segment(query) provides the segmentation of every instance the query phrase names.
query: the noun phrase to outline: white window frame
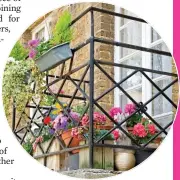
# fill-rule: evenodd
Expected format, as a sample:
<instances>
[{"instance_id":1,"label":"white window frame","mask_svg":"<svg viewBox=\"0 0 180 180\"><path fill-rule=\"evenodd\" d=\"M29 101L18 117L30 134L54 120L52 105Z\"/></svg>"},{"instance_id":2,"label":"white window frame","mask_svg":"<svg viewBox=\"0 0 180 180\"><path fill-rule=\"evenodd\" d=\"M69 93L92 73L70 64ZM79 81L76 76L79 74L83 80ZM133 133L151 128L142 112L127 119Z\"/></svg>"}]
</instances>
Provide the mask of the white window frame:
<instances>
[{"instance_id":1,"label":"white window frame","mask_svg":"<svg viewBox=\"0 0 180 180\"><path fill-rule=\"evenodd\" d=\"M48 25L52 22L52 16L50 15L47 17L38 25L31 31L32 35L32 39L36 39L36 34L44 28L45 29L44 40L45 42L48 41L51 35L50 32L50 28L52 28Z\"/></svg>"},{"instance_id":2,"label":"white window frame","mask_svg":"<svg viewBox=\"0 0 180 180\"><path fill-rule=\"evenodd\" d=\"M121 63L126 61L139 53L142 53L142 67L146 67L147 68L152 69L152 65L150 60L151 58L151 53L136 51L122 58L120 58L120 48L122 47L116 46L114 50L114 62L117 63ZM164 41L161 39L159 39L153 42L151 42L151 26L147 24L143 23L142 24L142 46L145 47L151 48L162 43ZM142 92L146 92L147 93L142 93L142 101L145 102L151 98L152 96L152 84L144 78L142 78L142 83L127 89L125 90L128 92L139 88L142 87ZM121 26L119 17L115 17L115 41L119 41L120 39L120 31L121 31L129 26L133 21L133 20L128 21L127 23ZM116 88L114 92L114 105L117 106L121 107L121 100L120 100L123 93L121 92ZM120 72L118 67L114 67L114 78L118 83L121 79L120 76ZM174 115L172 111L165 113L154 116L152 117L155 118L159 118L166 117L170 115ZM153 79L154 83L160 80L164 80L168 79L168 77L164 75L158 77ZM148 107L148 112L151 116L152 114L152 103L149 103L147 107ZM118 13L122 13L120 8L116 6L115 11ZM150 73L146 72L147 75L152 78L151 75L153 73ZM149 62L149 64L146 63Z\"/></svg>"}]
</instances>

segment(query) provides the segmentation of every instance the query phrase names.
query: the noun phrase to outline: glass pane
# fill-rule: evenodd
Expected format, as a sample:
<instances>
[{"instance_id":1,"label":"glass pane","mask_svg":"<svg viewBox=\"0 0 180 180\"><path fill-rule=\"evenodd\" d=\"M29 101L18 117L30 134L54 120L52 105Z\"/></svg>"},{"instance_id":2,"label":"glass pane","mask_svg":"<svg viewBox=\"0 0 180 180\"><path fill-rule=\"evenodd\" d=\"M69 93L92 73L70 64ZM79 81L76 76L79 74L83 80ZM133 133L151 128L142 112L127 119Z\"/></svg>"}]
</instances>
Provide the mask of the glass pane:
<instances>
[{"instance_id":1,"label":"glass pane","mask_svg":"<svg viewBox=\"0 0 180 180\"><path fill-rule=\"evenodd\" d=\"M142 44L142 23L136 22L131 22L128 26L120 31L120 42L129 44L134 45L141 46ZM137 51L132 49L126 48L121 48L120 57L123 57L127 55L133 53L131 52Z\"/></svg>"},{"instance_id":2,"label":"glass pane","mask_svg":"<svg viewBox=\"0 0 180 180\"><path fill-rule=\"evenodd\" d=\"M124 88L129 88L135 86L139 84L141 84L142 80L142 74L139 72L137 73L124 82L122 85ZM142 58L141 54L142 53L138 54L137 55L132 57L131 59L127 60L121 64L129 65L132 66L132 65L138 67L142 67ZM134 70L132 69L126 68L122 68L121 71L121 79L125 78L126 77L131 74Z\"/></svg>"},{"instance_id":3,"label":"glass pane","mask_svg":"<svg viewBox=\"0 0 180 180\"><path fill-rule=\"evenodd\" d=\"M154 99L152 104L153 108L152 107L153 111L153 116L159 115L160 114L167 113L172 111L172 106L170 102L162 95L160 95ZM162 80L157 82L156 83L160 89L162 89L166 87L166 86L172 82L171 78L167 78L166 80ZM172 99L172 87L171 87L169 88L165 91L165 93L170 99ZM157 94L159 92L154 86L153 89L153 96Z\"/></svg>"},{"instance_id":4,"label":"glass pane","mask_svg":"<svg viewBox=\"0 0 180 180\"><path fill-rule=\"evenodd\" d=\"M152 64L153 70L164 71L168 72L172 72L172 57L165 56L157 54L152 54L151 56L152 60ZM164 44L166 43L162 43L158 45L152 48L154 48L154 49L166 51L168 52L168 49L166 45ZM156 78L162 75L156 74L154 72L153 77L154 78Z\"/></svg>"},{"instance_id":5,"label":"glass pane","mask_svg":"<svg viewBox=\"0 0 180 180\"><path fill-rule=\"evenodd\" d=\"M135 89L131 91L126 92L137 102L141 102L142 100L142 88L138 88L140 89ZM121 95L121 106L123 110L125 106L125 105L129 103L132 103L130 99L128 99L125 95Z\"/></svg>"},{"instance_id":6,"label":"glass pane","mask_svg":"<svg viewBox=\"0 0 180 180\"><path fill-rule=\"evenodd\" d=\"M157 41L157 40L161 39L160 35L152 28L151 31L151 42Z\"/></svg>"},{"instance_id":7,"label":"glass pane","mask_svg":"<svg viewBox=\"0 0 180 180\"><path fill-rule=\"evenodd\" d=\"M155 118L154 119L163 127L167 126L167 124L169 124L173 119L173 114L169 114L169 115L162 116ZM170 129L168 128L166 131L167 131ZM161 134L164 135L164 133Z\"/></svg>"},{"instance_id":8,"label":"glass pane","mask_svg":"<svg viewBox=\"0 0 180 180\"><path fill-rule=\"evenodd\" d=\"M45 39L45 28L42 28L41 30L36 33L36 39L41 40L39 41L44 41Z\"/></svg>"}]
</instances>

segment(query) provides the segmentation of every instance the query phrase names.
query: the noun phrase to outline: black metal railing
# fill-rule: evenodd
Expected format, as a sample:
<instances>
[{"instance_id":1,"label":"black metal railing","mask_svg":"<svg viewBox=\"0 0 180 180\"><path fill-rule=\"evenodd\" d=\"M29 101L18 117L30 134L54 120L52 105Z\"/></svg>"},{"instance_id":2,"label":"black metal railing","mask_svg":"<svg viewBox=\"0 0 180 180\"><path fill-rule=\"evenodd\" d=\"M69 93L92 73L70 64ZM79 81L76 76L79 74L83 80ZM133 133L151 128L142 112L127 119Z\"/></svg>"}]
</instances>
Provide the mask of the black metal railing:
<instances>
[{"instance_id":1,"label":"black metal railing","mask_svg":"<svg viewBox=\"0 0 180 180\"><path fill-rule=\"evenodd\" d=\"M94 147L104 147L119 148L148 151L155 150L152 148L148 148L147 145L155 139L162 133L167 134L167 130L173 122L173 120L164 127L162 127L147 111L147 105L153 101L156 98L161 95L175 108L177 109L176 103L171 100L165 93L166 90L178 82L178 74L161 71L116 63L95 59L95 53L94 51L96 42L126 48L162 55L171 57L171 54L168 52L157 50L150 48L142 47L106 39L95 37L94 26L95 21L94 16L94 12L99 12L115 16L124 18L143 23L147 23L142 19L117 13L106 10L93 7L90 7L79 15L77 18L72 21L71 25L73 25L84 16L88 13L90 13L90 37L84 42L72 49L74 54L86 45L90 45L90 57L89 61L73 69L73 58L70 60L69 71L64 74L64 69L65 63L62 65L60 74L58 76L46 74L46 89L45 94L54 97L54 103L58 102L63 107L62 102L57 98L61 97L70 99L69 103L67 107L70 108L74 100L85 101L87 102L87 107L83 113L83 116L89 109L89 118L90 122L89 129L89 137L88 144L75 147L70 147L73 137L67 146L64 143L62 139L59 135L55 135L51 140L51 142L44 152L40 142L38 145L43 153L33 158L39 158L43 157L46 158L50 156L72 151L73 150L89 147L89 167L93 169L93 151ZM108 93L113 91L116 87L129 99L137 106L136 111L120 123L115 121L98 102L102 98ZM12 126L14 134L15 134L22 145L28 133L35 137L36 137L30 128L33 123L40 129L38 135L40 135L45 125L36 123L34 120L37 112L41 113L39 118L44 118L48 116L53 109L53 106L49 107L43 107L35 103L31 105L28 103L33 100L31 99L27 104L25 108L31 108L36 109L31 117L24 111L16 123L16 111L13 105L13 121ZM122 127L123 123L127 122L133 115L139 113L143 114L154 123L159 130L160 131L145 144L141 145ZM159 92L154 95L147 102L143 103L137 102L121 85L127 80L137 73L141 73ZM95 105L115 126L96 141L94 141L94 137L93 114ZM94 77L95 67L114 85L108 89L98 97L94 98ZM130 146L125 145L107 144L100 143L115 129L119 129L135 144ZM103 65L114 67L125 68L133 70L133 72L119 82L116 82L106 71L103 67ZM150 77L145 73L152 73L169 76L174 78L172 82L162 89L159 88ZM59 94L68 80L76 87L73 95ZM57 139L63 149L56 152L48 152L55 138ZM20 123L23 115L24 115L29 119L29 123L26 126L19 128ZM60 81L62 82L57 93L53 92L50 87ZM84 68L85 69L80 79L72 78L71 76ZM83 83L89 85L88 93L81 86ZM64 113L68 116L70 120L73 120L69 114L67 108L64 108ZM89 81L84 79L88 73ZM77 91L81 92L82 96L77 95ZM55 79L49 83L49 78L53 78Z\"/></svg>"}]
</instances>

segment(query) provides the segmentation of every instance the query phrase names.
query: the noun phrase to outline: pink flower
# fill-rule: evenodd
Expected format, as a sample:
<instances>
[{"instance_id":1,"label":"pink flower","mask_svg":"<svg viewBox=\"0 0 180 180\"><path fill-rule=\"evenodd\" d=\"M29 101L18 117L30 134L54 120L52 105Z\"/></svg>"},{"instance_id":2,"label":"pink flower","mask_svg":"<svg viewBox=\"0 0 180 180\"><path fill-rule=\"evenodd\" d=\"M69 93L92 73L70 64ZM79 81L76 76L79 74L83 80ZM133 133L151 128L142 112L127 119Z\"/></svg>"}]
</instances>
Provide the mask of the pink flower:
<instances>
[{"instance_id":1,"label":"pink flower","mask_svg":"<svg viewBox=\"0 0 180 180\"><path fill-rule=\"evenodd\" d=\"M85 114L82 119L81 124L82 122L82 126L87 126L89 123L89 116L86 114Z\"/></svg>"},{"instance_id":2,"label":"pink flower","mask_svg":"<svg viewBox=\"0 0 180 180\"><path fill-rule=\"evenodd\" d=\"M134 113L136 110L136 105L134 104L126 104L124 112L130 114Z\"/></svg>"},{"instance_id":3,"label":"pink flower","mask_svg":"<svg viewBox=\"0 0 180 180\"><path fill-rule=\"evenodd\" d=\"M33 40L30 40L28 43L28 47L31 48L35 48L39 45L40 41L37 39Z\"/></svg>"},{"instance_id":4,"label":"pink flower","mask_svg":"<svg viewBox=\"0 0 180 180\"><path fill-rule=\"evenodd\" d=\"M76 128L72 128L71 132L71 136L75 138L81 139L81 136L80 135L82 134L83 130L81 127L74 127Z\"/></svg>"},{"instance_id":5,"label":"pink flower","mask_svg":"<svg viewBox=\"0 0 180 180\"><path fill-rule=\"evenodd\" d=\"M149 133L152 135L154 135L156 133L156 129L154 124L148 124L148 127L147 125Z\"/></svg>"},{"instance_id":6,"label":"pink flower","mask_svg":"<svg viewBox=\"0 0 180 180\"><path fill-rule=\"evenodd\" d=\"M94 120L97 124L98 123L102 124L106 122L106 116L102 114L99 112L94 112L94 116L93 114Z\"/></svg>"},{"instance_id":7,"label":"pink flower","mask_svg":"<svg viewBox=\"0 0 180 180\"><path fill-rule=\"evenodd\" d=\"M38 136L40 137L36 138L35 142L33 144L33 150L35 151L37 147L38 143L42 143L43 141L43 137L42 136Z\"/></svg>"},{"instance_id":8,"label":"pink flower","mask_svg":"<svg viewBox=\"0 0 180 180\"><path fill-rule=\"evenodd\" d=\"M79 134L78 129L79 128L72 128L71 132L71 136L74 137L76 137L77 138Z\"/></svg>"},{"instance_id":9,"label":"pink flower","mask_svg":"<svg viewBox=\"0 0 180 180\"><path fill-rule=\"evenodd\" d=\"M115 107L111 108L109 113L112 118L114 118L114 115L115 117L118 113L121 114L122 112L122 111L120 107Z\"/></svg>"},{"instance_id":10,"label":"pink flower","mask_svg":"<svg viewBox=\"0 0 180 180\"><path fill-rule=\"evenodd\" d=\"M147 136L147 133L145 127L140 123L136 124L133 128L133 135L137 136L142 138Z\"/></svg>"},{"instance_id":11,"label":"pink flower","mask_svg":"<svg viewBox=\"0 0 180 180\"><path fill-rule=\"evenodd\" d=\"M29 53L29 58L34 59L36 57L37 51L35 49L31 49Z\"/></svg>"},{"instance_id":12,"label":"pink flower","mask_svg":"<svg viewBox=\"0 0 180 180\"><path fill-rule=\"evenodd\" d=\"M117 129L112 132L112 133L114 137L115 141L116 140L120 137L119 130L117 130Z\"/></svg>"}]
</instances>

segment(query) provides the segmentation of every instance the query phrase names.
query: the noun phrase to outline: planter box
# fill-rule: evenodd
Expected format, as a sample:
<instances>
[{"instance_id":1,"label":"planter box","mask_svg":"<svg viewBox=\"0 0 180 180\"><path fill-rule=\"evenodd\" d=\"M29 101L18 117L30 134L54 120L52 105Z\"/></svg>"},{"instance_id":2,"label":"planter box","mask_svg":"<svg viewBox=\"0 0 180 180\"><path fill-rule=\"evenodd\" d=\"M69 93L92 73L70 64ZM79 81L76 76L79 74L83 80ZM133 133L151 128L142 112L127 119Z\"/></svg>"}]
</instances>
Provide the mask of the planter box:
<instances>
[{"instance_id":1,"label":"planter box","mask_svg":"<svg viewBox=\"0 0 180 180\"><path fill-rule=\"evenodd\" d=\"M68 154L66 153L64 153L62 154L49 156L45 159L44 157L40 158L37 159L37 161L44 165L45 165L45 160L46 162L46 167L47 167L52 170L56 171L65 170L67 169L67 161L66 161ZM60 145L58 141L58 140L55 139L52 144L50 148L49 152L53 152L60 151L61 149ZM42 155L43 154L40 148L39 147L38 145L34 153L33 154L34 157L40 155ZM46 151L50 142L51 141L47 141L47 142L41 144L42 148L43 148L44 152Z\"/></svg>"},{"instance_id":2,"label":"planter box","mask_svg":"<svg viewBox=\"0 0 180 180\"><path fill-rule=\"evenodd\" d=\"M113 148L105 147L94 147L94 167L95 169L99 169L114 170L114 152ZM89 148L82 148L84 149L80 149L79 154L79 167L80 169L89 168ZM107 144L114 144L114 141L112 140L105 140L104 143ZM80 145L83 145L87 143L86 141L82 141L81 140Z\"/></svg>"},{"instance_id":3,"label":"planter box","mask_svg":"<svg viewBox=\"0 0 180 180\"><path fill-rule=\"evenodd\" d=\"M52 48L36 60L35 62L37 65L41 73L42 72L47 71L54 68L60 64L71 58L73 56L70 48L69 43L65 43L56 46Z\"/></svg>"}]
</instances>

